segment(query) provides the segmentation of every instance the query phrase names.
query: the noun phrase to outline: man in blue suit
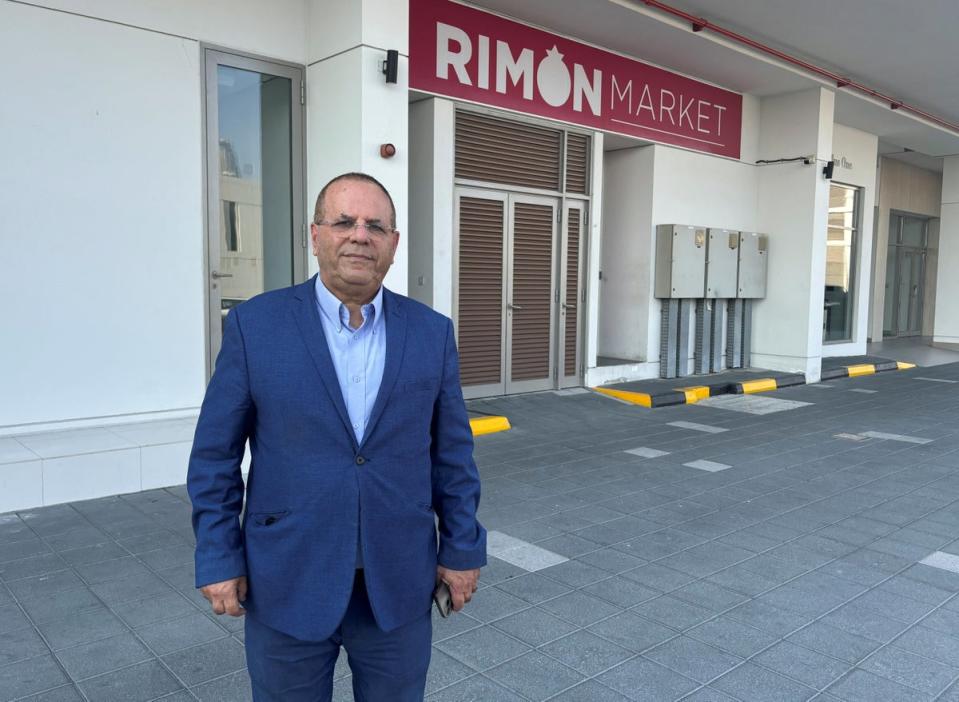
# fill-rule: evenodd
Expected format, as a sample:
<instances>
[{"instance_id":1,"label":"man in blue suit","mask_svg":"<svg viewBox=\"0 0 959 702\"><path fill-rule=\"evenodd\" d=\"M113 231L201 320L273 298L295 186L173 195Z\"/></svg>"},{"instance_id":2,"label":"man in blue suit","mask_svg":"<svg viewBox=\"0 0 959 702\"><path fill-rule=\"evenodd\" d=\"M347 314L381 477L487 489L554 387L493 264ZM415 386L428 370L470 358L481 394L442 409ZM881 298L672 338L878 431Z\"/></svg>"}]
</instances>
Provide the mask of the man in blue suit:
<instances>
[{"instance_id":1,"label":"man in blue suit","mask_svg":"<svg viewBox=\"0 0 959 702\"><path fill-rule=\"evenodd\" d=\"M462 396L452 323L448 318L381 286L398 244L393 201L384 187L369 175L350 172L331 180L319 194L310 236L321 272L305 284L260 295L233 309L226 320L221 351L201 409L187 476L196 536L196 583L217 614L247 615L245 643L254 699L258 702L289 702L331 700L333 668L341 645L347 650L357 702L410 702L423 700L431 643L430 597L440 579L449 585L455 610L470 600L485 560L485 531L475 518L481 486L472 455L472 436ZM244 500L241 461L248 440L252 456Z\"/></svg>"}]
</instances>

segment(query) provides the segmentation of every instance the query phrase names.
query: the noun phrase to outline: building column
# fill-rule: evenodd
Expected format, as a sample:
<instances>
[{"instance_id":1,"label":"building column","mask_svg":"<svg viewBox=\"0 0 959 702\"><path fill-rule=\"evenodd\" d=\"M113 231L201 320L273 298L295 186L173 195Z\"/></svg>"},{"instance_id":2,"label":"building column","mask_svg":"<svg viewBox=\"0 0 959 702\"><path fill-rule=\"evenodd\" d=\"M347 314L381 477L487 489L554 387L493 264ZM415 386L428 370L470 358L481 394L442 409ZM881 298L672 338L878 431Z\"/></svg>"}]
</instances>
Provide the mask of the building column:
<instances>
[{"instance_id":1,"label":"building column","mask_svg":"<svg viewBox=\"0 0 959 702\"><path fill-rule=\"evenodd\" d=\"M310 216L318 192L330 178L347 171L365 172L380 180L390 192L397 210L397 226L401 234L395 262L384 283L392 290L405 295L408 289L408 146L408 4L403 0L309 0L307 25L309 60L307 70L306 103L307 200ZM395 49L400 53L397 84L386 84L382 69L387 49ZM397 153L391 158L380 157L380 144L394 144ZM311 272L316 272L316 261L311 259Z\"/></svg>"},{"instance_id":2,"label":"building column","mask_svg":"<svg viewBox=\"0 0 959 702\"><path fill-rule=\"evenodd\" d=\"M959 349L959 277L950 273L959 269L959 155L944 157L939 233L938 269L935 317L933 332L933 343L956 345Z\"/></svg>"},{"instance_id":3,"label":"building column","mask_svg":"<svg viewBox=\"0 0 959 702\"><path fill-rule=\"evenodd\" d=\"M830 90L819 88L790 94L763 98L760 107L759 159L772 160L814 155L816 161L808 166L799 161L760 166L758 194L758 230L769 235L769 250L767 296L754 304L752 355L752 366L774 370L805 373L809 381L819 381L821 370L822 335L829 191L829 182L822 174L823 165L832 158L834 95Z\"/></svg>"}]
</instances>

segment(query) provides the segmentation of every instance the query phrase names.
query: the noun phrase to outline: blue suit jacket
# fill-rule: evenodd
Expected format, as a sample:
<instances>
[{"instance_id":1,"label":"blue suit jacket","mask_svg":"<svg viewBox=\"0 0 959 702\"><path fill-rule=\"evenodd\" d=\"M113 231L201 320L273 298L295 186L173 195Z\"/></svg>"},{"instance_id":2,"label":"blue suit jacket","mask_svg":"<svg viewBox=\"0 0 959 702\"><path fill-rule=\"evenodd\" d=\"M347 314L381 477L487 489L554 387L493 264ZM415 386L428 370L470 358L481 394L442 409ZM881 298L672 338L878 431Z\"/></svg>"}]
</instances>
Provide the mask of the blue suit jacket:
<instances>
[{"instance_id":1,"label":"blue suit jacket","mask_svg":"<svg viewBox=\"0 0 959 702\"><path fill-rule=\"evenodd\" d=\"M244 575L248 576L247 610L267 625L300 639L323 640L334 632L346 610L354 580L358 531L361 535L366 587L377 623L386 632L428 612L438 563L457 571L485 566L485 531L475 518L481 487L472 455L472 435L461 392L453 329L449 319L414 301L384 290L387 341L384 374L362 445L356 442L325 340L314 297L314 280L304 284L260 295L234 308L226 319L222 347L200 413L188 470L188 488L193 504L197 587ZM242 520L244 490L240 465L248 438L252 456ZM438 545L434 516L439 517Z\"/></svg>"}]
</instances>

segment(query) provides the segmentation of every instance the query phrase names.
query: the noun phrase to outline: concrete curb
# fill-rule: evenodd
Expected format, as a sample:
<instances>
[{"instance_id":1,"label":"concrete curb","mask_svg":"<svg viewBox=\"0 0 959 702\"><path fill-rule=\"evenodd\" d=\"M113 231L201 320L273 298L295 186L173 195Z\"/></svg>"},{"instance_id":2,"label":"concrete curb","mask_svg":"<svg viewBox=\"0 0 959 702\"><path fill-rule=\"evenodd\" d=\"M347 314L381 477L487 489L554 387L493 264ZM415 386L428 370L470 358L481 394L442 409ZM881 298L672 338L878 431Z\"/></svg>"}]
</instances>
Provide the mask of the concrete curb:
<instances>
[{"instance_id":1,"label":"concrete curb","mask_svg":"<svg viewBox=\"0 0 959 702\"><path fill-rule=\"evenodd\" d=\"M693 404L709 397L732 394L753 394L807 384L805 374L787 374L781 376L777 376L734 383L725 383L677 388L673 390L653 394L600 387L591 387L592 391L632 404L650 408ZM915 364L893 361L876 364L866 364L847 366L826 371L821 374L821 381L867 375L878 373L915 368Z\"/></svg>"},{"instance_id":2,"label":"concrete curb","mask_svg":"<svg viewBox=\"0 0 959 702\"><path fill-rule=\"evenodd\" d=\"M503 416L484 416L482 417L476 417L469 420L472 433L474 437L511 430L511 426L507 417Z\"/></svg>"}]
</instances>

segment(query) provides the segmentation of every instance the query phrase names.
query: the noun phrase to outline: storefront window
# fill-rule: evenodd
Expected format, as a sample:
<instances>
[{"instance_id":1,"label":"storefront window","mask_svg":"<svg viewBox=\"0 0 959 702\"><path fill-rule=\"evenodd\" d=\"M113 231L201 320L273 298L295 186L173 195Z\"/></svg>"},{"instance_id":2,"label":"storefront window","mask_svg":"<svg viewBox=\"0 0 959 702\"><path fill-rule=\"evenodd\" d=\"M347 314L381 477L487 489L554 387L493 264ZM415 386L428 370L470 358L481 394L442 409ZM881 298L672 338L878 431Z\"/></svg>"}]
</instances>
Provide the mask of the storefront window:
<instances>
[{"instance_id":1,"label":"storefront window","mask_svg":"<svg viewBox=\"0 0 959 702\"><path fill-rule=\"evenodd\" d=\"M824 342L850 341L852 337L852 324L854 304L856 250L858 239L860 191L856 188L833 183L830 188L829 215L827 241L824 304Z\"/></svg>"}]
</instances>

